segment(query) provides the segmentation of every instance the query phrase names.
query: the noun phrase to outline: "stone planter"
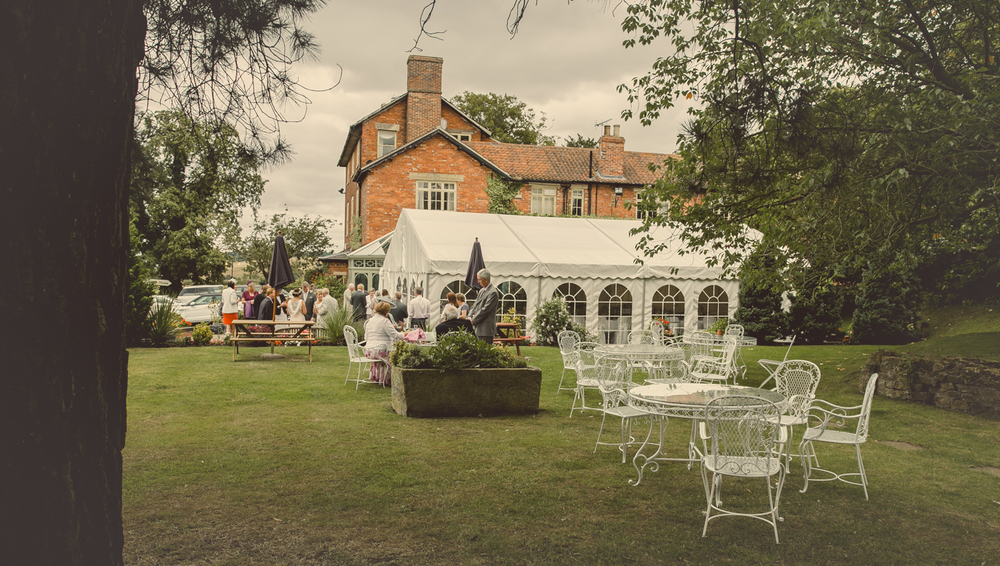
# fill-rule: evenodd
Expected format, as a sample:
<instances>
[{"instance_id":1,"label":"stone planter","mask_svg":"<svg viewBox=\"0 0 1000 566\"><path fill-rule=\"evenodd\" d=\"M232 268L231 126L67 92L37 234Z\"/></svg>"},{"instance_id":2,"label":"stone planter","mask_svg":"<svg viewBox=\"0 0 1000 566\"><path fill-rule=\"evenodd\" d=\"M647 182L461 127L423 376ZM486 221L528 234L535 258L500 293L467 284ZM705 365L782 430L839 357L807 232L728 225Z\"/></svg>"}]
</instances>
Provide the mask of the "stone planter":
<instances>
[{"instance_id":1,"label":"stone planter","mask_svg":"<svg viewBox=\"0 0 1000 566\"><path fill-rule=\"evenodd\" d=\"M411 417L485 416L534 413L538 411L541 386L541 369L534 367L519 369L482 369L474 368L444 372L434 369L406 369L392 367L392 408L400 415Z\"/></svg>"}]
</instances>

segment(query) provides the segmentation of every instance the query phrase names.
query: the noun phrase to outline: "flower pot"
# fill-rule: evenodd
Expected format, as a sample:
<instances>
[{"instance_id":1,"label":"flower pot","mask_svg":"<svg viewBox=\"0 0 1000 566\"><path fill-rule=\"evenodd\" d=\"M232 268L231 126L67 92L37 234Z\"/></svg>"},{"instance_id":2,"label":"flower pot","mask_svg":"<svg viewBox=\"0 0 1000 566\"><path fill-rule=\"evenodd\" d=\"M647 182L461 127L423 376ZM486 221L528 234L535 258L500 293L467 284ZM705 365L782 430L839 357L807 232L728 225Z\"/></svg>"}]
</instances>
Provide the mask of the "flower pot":
<instances>
[{"instance_id":1,"label":"flower pot","mask_svg":"<svg viewBox=\"0 0 1000 566\"><path fill-rule=\"evenodd\" d=\"M724 331L720 329L720 330L717 331L717 335L720 336L722 336L724 332Z\"/></svg>"},{"instance_id":2,"label":"flower pot","mask_svg":"<svg viewBox=\"0 0 1000 566\"><path fill-rule=\"evenodd\" d=\"M442 372L436 369L406 369L392 367L392 407L399 415L412 417L485 416L534 413L538 411L541 386L541 370L535 367L521 368L496 368L486 369L472 368Z\"/></svg>"}]
</instances>

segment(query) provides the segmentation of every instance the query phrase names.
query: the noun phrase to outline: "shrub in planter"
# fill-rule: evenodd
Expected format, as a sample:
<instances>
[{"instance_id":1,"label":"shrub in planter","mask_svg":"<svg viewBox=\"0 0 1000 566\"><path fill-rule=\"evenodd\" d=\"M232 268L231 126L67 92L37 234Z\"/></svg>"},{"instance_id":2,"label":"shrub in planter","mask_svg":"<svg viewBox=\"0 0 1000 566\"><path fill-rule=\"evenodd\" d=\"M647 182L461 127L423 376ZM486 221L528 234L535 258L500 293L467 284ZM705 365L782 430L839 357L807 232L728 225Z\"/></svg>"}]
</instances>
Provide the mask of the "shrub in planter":
<instances>
[{"instance_id":1,"label":"shrub in planter","mask_svg":"<svg viewBox=\"0 0 1000 566\"><path fill-rule=\"evenodd\" d=\"M195 345L202 346L208 345L211 341L213 334L211 327L208 323L201 323L194 328L191 335L191 339Z\"/></svg>"},{"instance_id":2,"label":"shrub in planter","mask_svg":"<svg viewBox=\"0 0 1000 566\"><path fill-rule=\"evenodd\" d=\"M411 417L477 416L537 413L541 386L541 369L528 367L524 360L514 355L510 349L483 343L470 333L454 332L442 337L434 347L423 347L404 342L395 345L390 358L392 365L392 406L397 413Z\"/></svg>"}]
</instances>

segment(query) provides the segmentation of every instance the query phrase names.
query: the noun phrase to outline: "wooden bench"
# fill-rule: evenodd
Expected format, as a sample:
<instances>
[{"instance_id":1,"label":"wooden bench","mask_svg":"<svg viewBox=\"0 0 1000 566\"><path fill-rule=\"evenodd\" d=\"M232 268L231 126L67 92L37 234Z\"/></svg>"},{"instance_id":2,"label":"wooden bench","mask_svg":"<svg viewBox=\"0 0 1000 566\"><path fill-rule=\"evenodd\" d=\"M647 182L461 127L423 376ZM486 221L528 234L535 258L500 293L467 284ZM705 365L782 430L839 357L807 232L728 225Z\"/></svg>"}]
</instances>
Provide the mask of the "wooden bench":
<instances>
[{"instance_id":1,"label":"wooden bench","mask_svg":"<svg viewBox=\"0 0 1000 566\"><path fill-rule=\"evenodd\" d=\"M314 323L313 321L279 321L240 319L233 321L234 335L230 337L233 347L233 361L236 362L236 356L239 352L239 343L244 342L271 343L273 349L274 342L285 341L306 342L309 348L309 361L312 361L311 349L315 340L311 328ZM278 328L279 325L288 328Z\"/></svg>"},{"instance_id":2,"label":"wooden bench","mask_svg":"<svg viewBox=\"0 0 1000 566\"><path fill-rule=\"evenodd\" d=\"M515 345L518 357L521 357L520 350L520 345L528 338L520 334L520 326L515 323L497 323L497 334L494 338L494 343L505 344L511 344Z\"/></svg>"}]
</instances>

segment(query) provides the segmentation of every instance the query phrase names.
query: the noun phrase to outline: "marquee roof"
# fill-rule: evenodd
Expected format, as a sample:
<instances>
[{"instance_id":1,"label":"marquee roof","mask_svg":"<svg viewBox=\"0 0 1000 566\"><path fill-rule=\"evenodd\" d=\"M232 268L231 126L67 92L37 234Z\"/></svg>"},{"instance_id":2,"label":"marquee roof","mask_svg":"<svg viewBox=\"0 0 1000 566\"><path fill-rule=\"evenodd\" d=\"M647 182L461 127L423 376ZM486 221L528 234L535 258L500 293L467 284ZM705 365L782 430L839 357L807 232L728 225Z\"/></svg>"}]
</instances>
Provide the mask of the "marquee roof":
<instances>
[{"instance_id":1,"label":"marquee roof","mask_svg":"<svg viewBox=\"0 0 1000 566\"><path fill-rule=\"evenodd\" d=\"M464 279L475 238L480 241L486 266L494 276L545 277L564 279L625 279L648 278L707 280L720 280L721 268L707 266L709 257L699 253L681 254L682 244L674 231L661 227L653 230L654 241L669 241L669 248L652 258L645 258L644 265L635 264L635 259L642 256L635 248L641 236L628 235L630 230L641 225L640 221L608 219L520 216L405 209L400 214L385 260L384 269L396 273L435 273Z\"/></svg>"}]
</instances>

